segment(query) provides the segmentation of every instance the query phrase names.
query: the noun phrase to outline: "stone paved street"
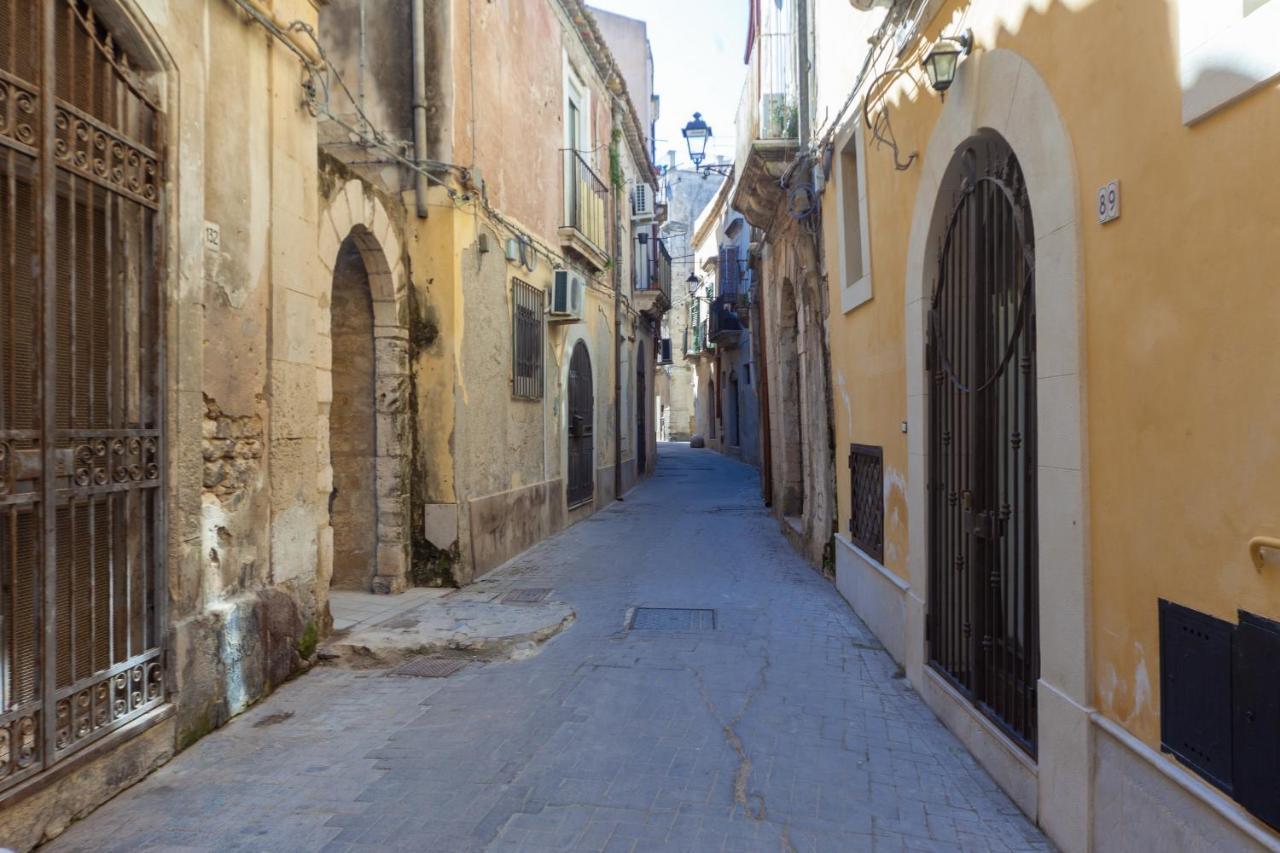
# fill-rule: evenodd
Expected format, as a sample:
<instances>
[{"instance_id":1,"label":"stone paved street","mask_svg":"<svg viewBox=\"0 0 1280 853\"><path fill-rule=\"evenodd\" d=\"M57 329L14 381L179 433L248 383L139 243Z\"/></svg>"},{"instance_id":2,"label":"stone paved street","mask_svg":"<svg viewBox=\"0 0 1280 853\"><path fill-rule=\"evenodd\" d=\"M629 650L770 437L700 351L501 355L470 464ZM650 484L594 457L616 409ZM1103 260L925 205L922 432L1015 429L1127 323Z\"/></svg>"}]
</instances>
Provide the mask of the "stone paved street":
<instances>
[{"instance_id":1,"label":"stone paved street","mask_svg":"<svg viewBox=\"0 0 1280 853\"><path fill-rule=\"evenodd\" d=\"M530 659L474 664L448 679L389 677L382 671L323 667L305 675L72 828L48 848L55 851L156 850L502 851L563 849L608 851L1013 850L1048 849L1049 845L929 712L836 592L795 554L761 506L756 471L710 452L663 445L657 474L620 502L534 548L501 571L520 574L520 586L547 587L577 612L577 621ZM626 630L628 609L636 606L715 609L713 630Z\"/></svg>"}]
</instances>

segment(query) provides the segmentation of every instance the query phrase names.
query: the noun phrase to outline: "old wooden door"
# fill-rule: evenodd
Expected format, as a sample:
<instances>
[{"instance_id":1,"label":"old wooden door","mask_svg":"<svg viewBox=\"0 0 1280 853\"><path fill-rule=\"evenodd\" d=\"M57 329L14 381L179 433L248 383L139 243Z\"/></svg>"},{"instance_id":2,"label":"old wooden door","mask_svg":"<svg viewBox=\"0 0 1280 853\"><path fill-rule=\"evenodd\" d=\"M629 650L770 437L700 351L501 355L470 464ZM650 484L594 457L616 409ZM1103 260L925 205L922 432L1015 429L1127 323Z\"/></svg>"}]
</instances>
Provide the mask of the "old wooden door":
<instances>
[{"instance_id":1,"label":"old wooden door","mask_svg":"<svg viewBox=\"0 0 1280 853\"><path fill-rule=\"evenodd\" d=\"M570 362L568 385L568 472L567 501L570 507L586 503L592 499L594 491L594 473L593 414L594 408L592 375L590 357L584 342L578 340L573 350Z\"/></svg>"},{"instance_id":2,"label":"old wooden door","mask_svg":"<svg viewBox=\"0 0 1280 853\"><path fill-rule=\"evenodd\" d=\"M157 609L161 606L163 439L160 265L163 113L130 62L83 0L22 1L0 14L0 789L16 785L160 706L164 696Z\"/></svg>"},{"instance_id":3,"label":"old wooden door","mask_svg":"<svg viewBox=\"0 0 1280 853\"><path fill-rule=\"evenodd\" d=\"M1008 734L1034 755L1036 744L1036 688L1039 671L1037 567L1034 236L1023 178L1017 161L1007 147L994 143L964 152L957 166L963 177L946 225L929 316L927 363L929 368L929 552L928 625L930 662Z\"/></svg>"}]
</instances>

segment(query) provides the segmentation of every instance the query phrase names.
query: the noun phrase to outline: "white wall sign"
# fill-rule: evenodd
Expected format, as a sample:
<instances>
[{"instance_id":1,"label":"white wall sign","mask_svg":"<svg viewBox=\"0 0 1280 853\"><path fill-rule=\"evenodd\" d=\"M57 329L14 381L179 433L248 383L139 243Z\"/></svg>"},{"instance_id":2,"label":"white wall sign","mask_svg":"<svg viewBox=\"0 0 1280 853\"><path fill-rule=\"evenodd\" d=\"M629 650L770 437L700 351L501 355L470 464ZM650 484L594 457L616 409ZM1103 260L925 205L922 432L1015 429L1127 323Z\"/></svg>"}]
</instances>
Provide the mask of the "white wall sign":
<instances>
[{"instance_id":1,"label":"white wall sign","mask_svg":"<svg viewBox=\"0 0 1280 853\"><path fill-rule=\"evenodd\" d=\"M1098 223L1103 224L1119 218L1120 212L1120 198L1119 181L1112 181L1098 190L1097 205Z\"/></svg>"}]
</instances>

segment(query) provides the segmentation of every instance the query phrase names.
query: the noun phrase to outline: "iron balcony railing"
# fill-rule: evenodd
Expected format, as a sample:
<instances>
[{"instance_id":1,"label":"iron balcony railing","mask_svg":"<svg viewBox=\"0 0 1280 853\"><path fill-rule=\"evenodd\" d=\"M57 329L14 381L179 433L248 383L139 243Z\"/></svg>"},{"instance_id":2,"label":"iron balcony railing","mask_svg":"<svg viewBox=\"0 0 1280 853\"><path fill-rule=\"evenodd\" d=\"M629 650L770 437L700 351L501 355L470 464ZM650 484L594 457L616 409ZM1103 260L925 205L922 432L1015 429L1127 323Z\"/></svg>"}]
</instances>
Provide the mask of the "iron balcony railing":
<instances>
[{"instance_id":1,"label":"iron balcony railing","mask_svg":"<svg viewBox=\"0 0 1280 853\"><path fill-rule=\"evenodd\" d=\"M638 234L635 249L635 290L640 291L658 291L664 295L669 305L671 297L672 269L671 256L663 240L647 234Z\"/></svg>"},{"instance_id":2,"label":"iron balcony railing","mask_svg":"<svg viewBox=\"0 0 1280 853\"><path fill-rule=\"evenodd\" d=\"M799 111L798 41L796 30L796 0L778 0L773 2L761 4L758 34L752 46L750 63L740 102L737 120L737 162L742 163L752 143L758 141L798 139Z\"/></svg>"},{"instance_id":3,"label":"iron balcony railing","mask_svg":"<svg viewBox=\"0 0 1280 853\"><path fill-rule=\"evenodd\" d=\"M607 186L591 168L579 152L565 149L565 206L566 226L576 229L601 253L607 254L607 242L606 212L608 193Z\"/></svg>"}]
</instances>

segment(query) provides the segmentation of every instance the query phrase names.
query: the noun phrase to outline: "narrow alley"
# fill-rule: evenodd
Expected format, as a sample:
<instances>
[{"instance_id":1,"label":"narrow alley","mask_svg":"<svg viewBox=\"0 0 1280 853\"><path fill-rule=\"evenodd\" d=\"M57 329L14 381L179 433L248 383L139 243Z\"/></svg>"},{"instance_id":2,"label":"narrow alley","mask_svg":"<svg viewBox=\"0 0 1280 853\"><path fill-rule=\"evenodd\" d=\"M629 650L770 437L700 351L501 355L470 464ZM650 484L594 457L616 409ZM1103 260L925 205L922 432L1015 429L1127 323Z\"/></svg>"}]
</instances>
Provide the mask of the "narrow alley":
<instances>
[{"instance_id":1,"label":"narrow alley","mask_svg":"<svg viewBox=\"0 0 1280 853\"><path fill-rule=\"evenodd\" d=\"M197 850L504 850L1025 850L1051 847L915 694L896 666L833 588L787 543L761 504L757 470L709 451L662 444L655 475L621 501L541 543L496 572L495 597L512 588L545 588L576 612L576 621L527 659L472 663L449 678L394 677L387 670L318 666L201 741L70 829L45 849L53 851ZM703 613L646 613L632 608L698 609Z\"/></svg>"}]
</instances>

